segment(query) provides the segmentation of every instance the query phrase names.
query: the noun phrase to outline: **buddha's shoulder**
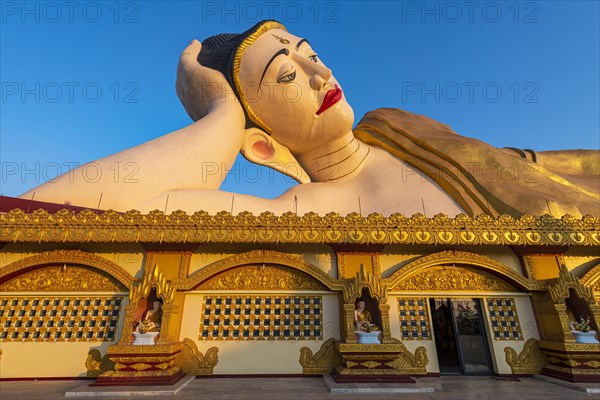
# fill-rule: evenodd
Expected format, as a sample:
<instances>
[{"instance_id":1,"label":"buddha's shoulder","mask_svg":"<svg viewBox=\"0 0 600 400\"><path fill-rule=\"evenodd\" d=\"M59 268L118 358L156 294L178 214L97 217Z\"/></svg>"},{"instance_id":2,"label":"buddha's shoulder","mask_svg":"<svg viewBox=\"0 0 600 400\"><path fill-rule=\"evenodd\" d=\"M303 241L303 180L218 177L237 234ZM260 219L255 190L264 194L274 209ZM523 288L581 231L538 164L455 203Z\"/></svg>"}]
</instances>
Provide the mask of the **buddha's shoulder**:
<instances>
[{"instance_id":1,"label":"buddha's shoulder","mask_svg":"<svg viewBox=\"0 0 600 400\"><path fill-rule=\"evenodd\" d=\"M412 132L424 134L431 133L438 133L456 135L456 133L450 126L425 115L413 113L405 110L394 108L380 108L367 112L361 119L355 129L368 129L374 127L381 127L386 126L396 130L403 130L408 132Z\"/></svg>"}]
</instances>

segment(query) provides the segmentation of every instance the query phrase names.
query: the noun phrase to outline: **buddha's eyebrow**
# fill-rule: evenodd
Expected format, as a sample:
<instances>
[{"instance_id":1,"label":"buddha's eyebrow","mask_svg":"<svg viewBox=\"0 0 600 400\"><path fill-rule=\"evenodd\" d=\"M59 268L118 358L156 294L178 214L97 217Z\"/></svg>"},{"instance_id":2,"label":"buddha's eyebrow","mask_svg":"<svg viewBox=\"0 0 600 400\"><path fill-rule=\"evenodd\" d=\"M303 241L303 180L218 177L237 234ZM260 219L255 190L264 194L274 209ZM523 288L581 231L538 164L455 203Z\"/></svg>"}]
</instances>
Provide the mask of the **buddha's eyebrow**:
<instances>
[{"instance_id":1,"label":"buddha's eyebrow","mask_svg":"<svg viewBox=\"0 0 600 400\"><path fill-rule=\"evenodd\" d=\"M259 85L260 86L269 66L274 60L274 59L280 55L284 55L288 56L289 54L289 50L286 48L282 48L284 49L279 50L269 61L266 66L260 80Z\"/></svg>"},{"instance_id":2,"label":"buddha's eyebrow","mask_svg":"<svg viewBox=\"0 0 600 400\"><path fill-rule=\"evenodd\" d=\"M302 44L306 42L310 47L310 44L307 39L301 39L296 45L295 47L296 51L297 51Z\"/></svg>"}]
</instances>

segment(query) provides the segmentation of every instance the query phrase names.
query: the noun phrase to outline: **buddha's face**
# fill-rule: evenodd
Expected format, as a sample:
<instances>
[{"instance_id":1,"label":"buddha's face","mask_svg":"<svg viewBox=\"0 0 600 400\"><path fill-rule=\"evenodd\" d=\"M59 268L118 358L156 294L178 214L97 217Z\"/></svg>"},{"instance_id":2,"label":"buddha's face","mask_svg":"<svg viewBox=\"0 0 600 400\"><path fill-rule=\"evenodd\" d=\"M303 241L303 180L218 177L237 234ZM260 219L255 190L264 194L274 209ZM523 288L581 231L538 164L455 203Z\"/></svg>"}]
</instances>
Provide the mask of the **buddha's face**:
<instances>
[{"instance_id":1,"label":"buddha's face","mask_svg":"<svg viewBox=\"0 0 600 400\"><path fill-rule=\"evenodd\" d=\"M331 140L348 133L352 128L354 114L332 73L318 57L308 42L281 29L273 29L264 33L243 52L239 75L243 91L251 109L271 131L272 137L296 154L319 147Z\"/></svg>"},{"instance_id":2,"label":"buddha's face","mask_svg":"<svg viewBox=\"0 0 600 400\"><path fill-rule=\"evenodd\" d=\"M358 304L358 308L359 310L363 310L365 307L365 302L363 301L359 301Z\"/></svg>"},{"instance_id":3,"label":"buddha's face","mask_svg":"<svg viewBox=\"0 0 600 400\"><path fill-rule=\"evenodd\" d=\"M153 304L153 308L154 310L158 310L161 306L161 303L158 301L154 301Z\"/></svg>"}]
</instances>

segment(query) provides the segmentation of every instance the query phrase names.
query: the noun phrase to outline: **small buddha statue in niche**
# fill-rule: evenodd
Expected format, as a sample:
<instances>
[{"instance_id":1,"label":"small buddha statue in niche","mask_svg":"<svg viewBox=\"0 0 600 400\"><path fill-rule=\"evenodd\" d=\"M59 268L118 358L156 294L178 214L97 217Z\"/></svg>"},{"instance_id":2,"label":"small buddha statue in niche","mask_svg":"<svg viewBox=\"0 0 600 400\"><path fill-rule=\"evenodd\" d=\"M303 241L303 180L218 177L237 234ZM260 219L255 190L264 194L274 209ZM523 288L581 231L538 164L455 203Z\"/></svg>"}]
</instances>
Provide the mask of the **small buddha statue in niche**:
<instances>
[{"instance_id":1,"label":"small buddha statue in niche","mask_svg":"<svg viewBox=\"0 0 600 400\"><path fill-rule=\"evenodd\" d=\"M355 321L356 330L359 331L368 332L381 331L380 327L374 324L372 317L369 311L365 307L365 301L360 300L357 304L354 315Z\"/></svg>"},{"instance_id":2,"label":"small buddha statue in niche","mask_svg":"<svg viewBox=\"0 0 600 400\"><path fill-rule=\"evenodd\" d=\"M136 332L143 333L160 332L160 328L161 324L163 311L162 310L162 305L160 301L153 301L153 308L148 310L144 315L142 319L138 324L136 328Z\"/></svg>"}]
</instances>

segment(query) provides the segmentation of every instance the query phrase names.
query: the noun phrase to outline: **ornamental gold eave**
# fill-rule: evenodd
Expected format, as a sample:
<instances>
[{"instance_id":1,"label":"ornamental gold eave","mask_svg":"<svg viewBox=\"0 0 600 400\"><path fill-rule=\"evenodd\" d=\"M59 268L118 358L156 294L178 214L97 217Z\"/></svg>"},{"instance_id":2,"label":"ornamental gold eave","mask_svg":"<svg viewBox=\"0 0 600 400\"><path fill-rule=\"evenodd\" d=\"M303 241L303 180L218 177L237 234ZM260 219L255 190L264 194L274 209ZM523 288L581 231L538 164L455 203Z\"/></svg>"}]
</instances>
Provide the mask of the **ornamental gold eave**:
<instances>
[{"instance_id":1,"label":"ornamental gold eave","mask_svg":"<svg viewBox=\"0 0 600 400\"><path fill-rule=\"evenodd\" d=\"M473 218L462 214L452 218L440 213L430 219L418 213L409 218L401 214L394 214L388 217L375 213L363 217L355 213L344 216L332 212L322 216L311 212L301 216L290 212L278 216L268 211L256 216L249 212L242 212L236 215L223 211L213 215L200 211L193 214L178 211L168 214L158 211L143 214L134 210L122 213L110 210L99 214L92 210L79 211L62 210L53 214L40 209L29 214L19 209L0 214L0 242L40 242L151 243L293 243L316 244L389 244L412 245L491 245L514 246L600 246L600 219L589 215L579 218L566 215L558 219L548 215L537 217L526 215L516 218L506 215L495 217L483 214Z\"/></svg>"}]
</instances>

